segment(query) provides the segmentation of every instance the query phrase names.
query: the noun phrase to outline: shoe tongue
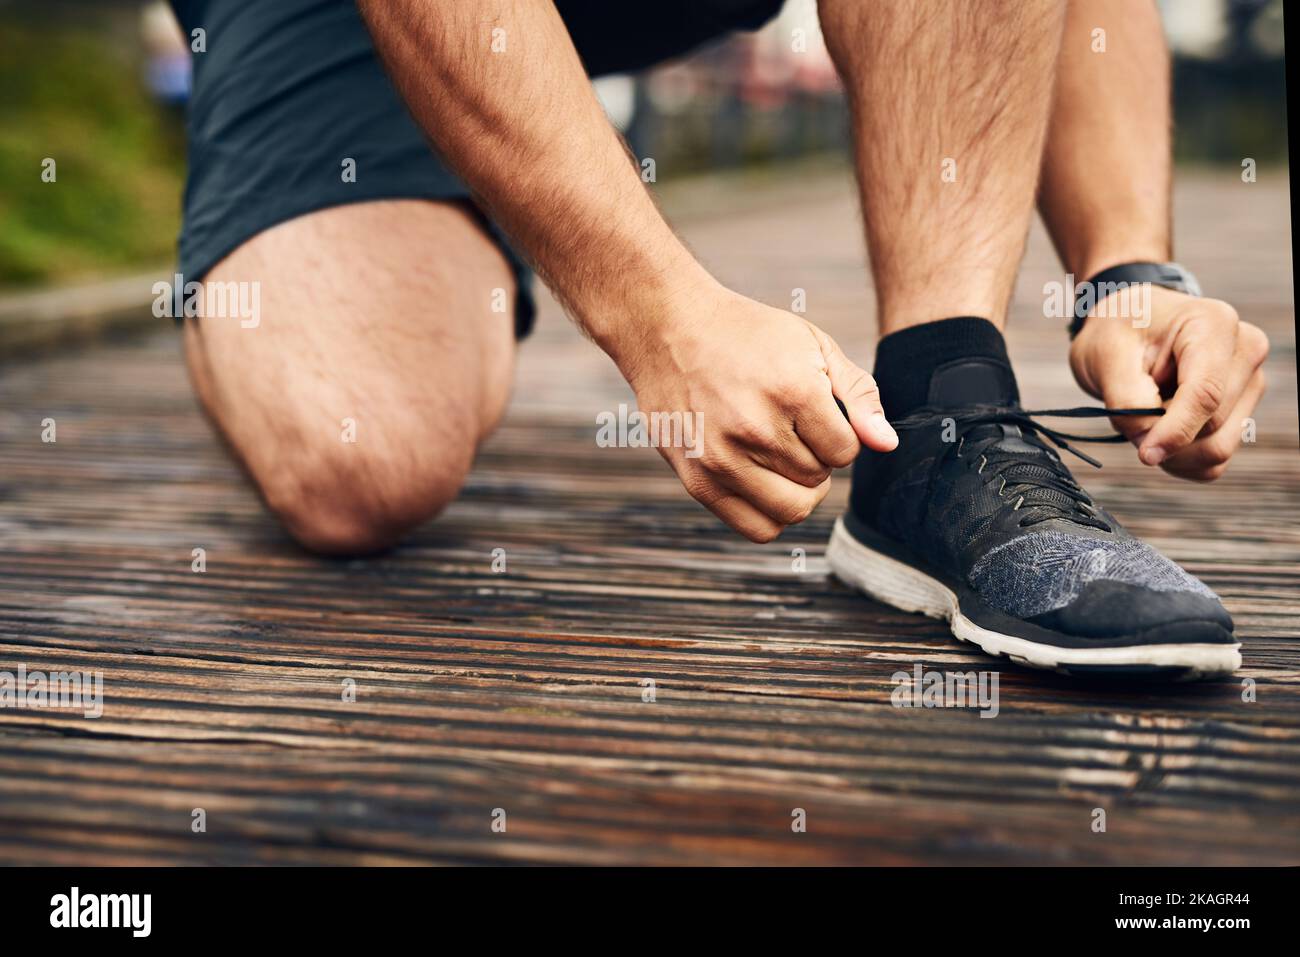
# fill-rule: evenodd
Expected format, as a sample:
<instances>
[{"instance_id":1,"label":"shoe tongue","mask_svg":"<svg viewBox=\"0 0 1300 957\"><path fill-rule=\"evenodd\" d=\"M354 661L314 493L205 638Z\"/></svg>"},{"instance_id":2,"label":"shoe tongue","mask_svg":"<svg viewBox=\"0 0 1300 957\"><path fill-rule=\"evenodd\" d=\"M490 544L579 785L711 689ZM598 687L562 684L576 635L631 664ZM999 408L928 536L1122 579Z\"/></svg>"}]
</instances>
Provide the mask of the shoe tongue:
<instances>
[{"instance_id":1,"label":"shoe tongue","mask_svg":"<svg viewBox=\"0 0 1300 957\"><path fill-rule=\"evenodd\" d=\"M957 408L975 405L1002 406L1015 406L1018 401L1018 392L1014 376L1008 365L999 359L969 357L948 362L936 368L929 379L928 405L939 408ZM1041 451L1023 440L1020 429L1016 425L991 423L971 430L969 439L975 441L995 439L997 447L1024 453L1037 453Z\"/></svg>"},{"instance_id":2,"label":"shoe tongue","mask_svg":"<svg viewBox=\"0 0 1300 957\"><path fill-rule=\"evenodd\" d=\"M927 404L938 408L984 405L1016 407L1019 401L1018 388L1012 371L1007 363L998 359L980 357L955 360L937 367L930 378ZM1056 476L1050 454L1039 445L1027 441L1019 426L1008 423L989 423L971 428L966 437L969 443L992 440L982 447L1032 457L1016 465L1006 476L1018 485L1036 478L1049 480ZM1038 487L1032 495L1034 505L1053 503L1067 511L1072 511L1075 505L1070 497L1052 488Z\"/></svg>"},{"instance_id":3,"label":"shoe tongue","mask_svg":"<svg viewBox=\"0 0 1300 957\"><path fill-rule=\"evenodd\" d=\"M1019 402L1018 392L1014 376L1009 366L1001 360L981 357L959 359L942 364L933 371L930 379L927 404L938 408L976 405L1013 405Z\"/></svg>"}]
</instances>

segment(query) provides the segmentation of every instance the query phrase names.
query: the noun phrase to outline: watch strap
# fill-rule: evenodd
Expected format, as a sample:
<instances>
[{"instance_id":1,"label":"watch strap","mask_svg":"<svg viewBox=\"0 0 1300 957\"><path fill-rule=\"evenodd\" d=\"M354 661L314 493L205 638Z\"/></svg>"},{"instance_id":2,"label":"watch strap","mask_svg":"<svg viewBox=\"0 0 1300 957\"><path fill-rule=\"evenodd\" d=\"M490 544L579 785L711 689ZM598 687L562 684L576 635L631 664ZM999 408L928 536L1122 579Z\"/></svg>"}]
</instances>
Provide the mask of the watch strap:
<instances>
[{"instance_id":1,"label":"watch strap","mask_svg":"<svg viewBox=\"0 0 1300 957\"><path fill-rule=\"evenodd\" d=\"M1114 266L1103 270L1076 287L1073 313L1069 331L1072 340L1082 327L1088 312L1101 301L1114 292L1129 286L1149 283L1199 297L1201 292L1198 282L1190 272L1177 263L1160 263L1136 262Z\"/></svg>"}]
</instances>

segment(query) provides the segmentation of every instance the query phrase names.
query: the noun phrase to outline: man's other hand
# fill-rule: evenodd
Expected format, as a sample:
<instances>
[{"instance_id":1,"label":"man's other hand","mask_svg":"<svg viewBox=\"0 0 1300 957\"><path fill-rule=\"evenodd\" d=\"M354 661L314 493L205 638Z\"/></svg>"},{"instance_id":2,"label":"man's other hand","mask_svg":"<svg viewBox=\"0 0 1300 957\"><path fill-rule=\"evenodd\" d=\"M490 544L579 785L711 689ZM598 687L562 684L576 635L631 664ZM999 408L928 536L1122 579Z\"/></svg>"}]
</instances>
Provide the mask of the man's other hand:
<instances>
[{"instance_id":1,"label":"man's other hand","mask_svg":"<svg viewBox=\"0 0 1300 957\"><path fill-rule=\"evenodd\" d=\"M1258 327L1240 320L1235 310L1223 301L1189 296L1163 287L1150 287L1149 316L1138 316L1117 297L1128 297L1132 306L1142 301L1135 288L1113 294L1100 302L1071 345L1070 363L1080 385L1110 408L1166 408L1162 417L1116 417L1110 421L1137 446L1140 461L1186 479L1209 482L1219 477L1242 442L1245 425L1266 388L1262 365L1270 349L1267 337Z\"/></svg>"}]
</instances>

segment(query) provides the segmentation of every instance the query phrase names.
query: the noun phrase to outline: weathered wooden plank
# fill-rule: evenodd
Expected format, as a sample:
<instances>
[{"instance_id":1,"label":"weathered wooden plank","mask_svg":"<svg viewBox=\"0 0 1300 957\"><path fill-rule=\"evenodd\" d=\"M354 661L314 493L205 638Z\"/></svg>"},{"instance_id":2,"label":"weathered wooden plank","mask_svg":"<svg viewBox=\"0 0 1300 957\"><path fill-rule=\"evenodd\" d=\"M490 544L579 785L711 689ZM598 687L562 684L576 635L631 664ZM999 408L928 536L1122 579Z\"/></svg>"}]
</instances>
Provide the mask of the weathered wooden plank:
<instances>
[{"instance_id":1,"label":"weathered wooden plank","mask_svg":"<svg viewBox=\"0 0 1300 957\"><path fill-rule=\"evenodd\" d=\"M1286 184L1262 182L1243 194L1231 178L1195 180L1181 198L1186 223L1215 222L1213 244L1192 228L1183 254L1207 282L1271 334L1273 390L1258 414L1258 438L1214 487L1179 485L1140 467L1126 448L1101 448L1104 470L1081 477L1132 528L1219 590L1237 620L1254 701L1236 680L1192 686L1084 684L987 660L951 640L941 625L868 602L827 578L823 544L848 491L843 481L808 523L762 548L739 541L688 499L654 452L596 448L593 413L631 398L610 364L562 323L552 305L521 355L517 399L503 428L485 447L461 501L392 555L355 562L315 560L296 549L267 517L196 411L170 330L151 339L0 368L0 670L18 665L103 672L104 716L90 720L62 711L0 709L0 861L20 863L1084 863L1247 864L1300 862L1300 484L1289 250L1277 240ZM807 194L691 219L687 237L727 282L779 304L795 285L812 291L813 316L860 356L871 343L848 180ZM1027 403L1048 407L1083 401L1064 373L1062 331L1034 316L1051 254L1036 233L1025 264L1012 339ZM894 673L926 667L1000 672L999 717L987 721L971 710L904 710L891 706ZM40 420L57 419L58 443L39 442ZM194 807L208 811L208 833L189 831ZM193 547L207 549L207 573L189 570ZM791 833L792 809L808 811L808 833ZM489 829L495 807L508 811L507 834ZM507 549L507 573L493 574L492 549ZM1108 811L1107 833L1090 830L1096 807ZM791 566L794 547L807 552L804 572ZM341 698L344 679L356 681L356 701ZM654 702L641 699L645 678L656 683Z\"/></svg>"}]
</instances>

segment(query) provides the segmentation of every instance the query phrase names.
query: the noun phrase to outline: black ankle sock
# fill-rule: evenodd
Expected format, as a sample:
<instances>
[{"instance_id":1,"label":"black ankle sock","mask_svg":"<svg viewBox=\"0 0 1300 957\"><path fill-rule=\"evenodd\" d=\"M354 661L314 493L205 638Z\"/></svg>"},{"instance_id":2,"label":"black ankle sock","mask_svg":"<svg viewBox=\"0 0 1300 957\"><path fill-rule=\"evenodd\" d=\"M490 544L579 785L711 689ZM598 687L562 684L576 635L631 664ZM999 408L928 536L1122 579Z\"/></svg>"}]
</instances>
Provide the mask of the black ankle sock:
<instances>
[{"instance_id":1,"label":"black ankle sock","mask_svg":"<svg viewBox=\"0 0 1300 957\"><path fill-rule=\"evenodd\" d=\"M997 327L986 319L975 317L958 317L912 326L886 336L877 345L873 375L879 387L884 411L891 420L904 416L927 401L932 373L940 366L956 360L985 358L996 361L1011 369L1003 335Z\"/></svg>"}]
</instances>

